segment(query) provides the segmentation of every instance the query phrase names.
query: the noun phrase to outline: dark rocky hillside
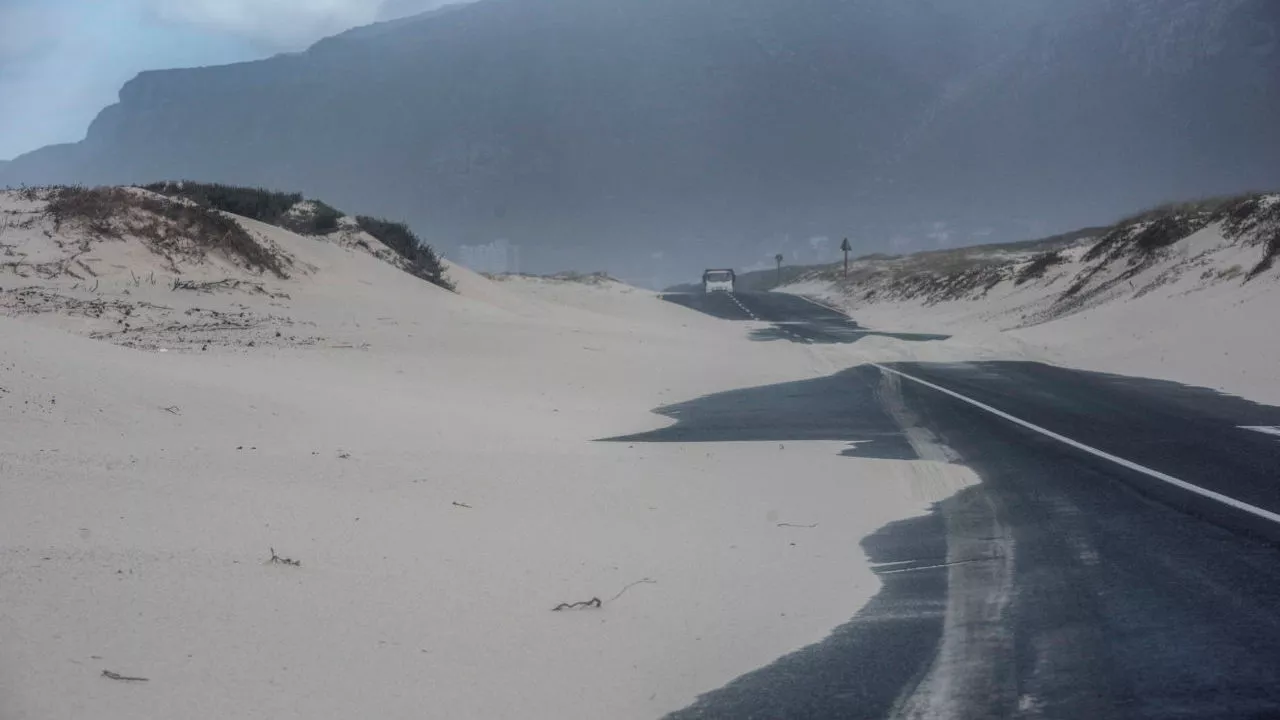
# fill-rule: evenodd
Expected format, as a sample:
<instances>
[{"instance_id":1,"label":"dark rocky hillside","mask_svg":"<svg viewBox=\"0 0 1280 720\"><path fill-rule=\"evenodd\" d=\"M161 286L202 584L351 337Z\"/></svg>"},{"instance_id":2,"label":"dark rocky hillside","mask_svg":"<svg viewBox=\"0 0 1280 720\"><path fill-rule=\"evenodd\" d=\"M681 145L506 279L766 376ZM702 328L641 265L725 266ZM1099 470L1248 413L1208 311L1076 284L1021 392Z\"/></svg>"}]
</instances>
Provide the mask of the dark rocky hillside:
<instances>
[{"instance_id":1,"label":"dark rocky hillside","mask_svg":"<svg viewBox=\"0 0 1280 720\"><path fill-rule=\"evenodd\" d=\"M301 53L231 66L144 73L128 83L79 144L50 147L0 165L0 183L127 183L177 177L298 190L382 215L408 218L417 233L446 251L503 238L522 246L527 271L606 268L626 278L677 278L705 265L749 265L814 236L854 237L861 252L885 251L892 237L921 239L940 226L953 244L1045 234L1170 198L1280 186L1280 5L1268 0L968 0L964 2L836 0L483 0L337 35Z\"/></svg>"}]
</instances>

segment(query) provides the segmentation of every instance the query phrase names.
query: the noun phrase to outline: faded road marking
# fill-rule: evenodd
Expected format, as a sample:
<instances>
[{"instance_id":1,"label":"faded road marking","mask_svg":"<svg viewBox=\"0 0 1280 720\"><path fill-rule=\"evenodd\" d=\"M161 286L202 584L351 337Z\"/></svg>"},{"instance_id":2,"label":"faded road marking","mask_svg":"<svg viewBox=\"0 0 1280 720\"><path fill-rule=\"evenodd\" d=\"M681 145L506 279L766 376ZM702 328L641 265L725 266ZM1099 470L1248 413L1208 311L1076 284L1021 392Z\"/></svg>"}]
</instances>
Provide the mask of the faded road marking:
<instances>
[{"instance_id":1,"label":"faded road marking","mask_svg":"<svg viewBox=\"0 0 1280 720\"><path fill-rule=\"evenodd\" d=\"M753 320L758 320L754 313L741 303L735 293L729 292L729 296L739 308Z\"/></svg>"}]
</instances>

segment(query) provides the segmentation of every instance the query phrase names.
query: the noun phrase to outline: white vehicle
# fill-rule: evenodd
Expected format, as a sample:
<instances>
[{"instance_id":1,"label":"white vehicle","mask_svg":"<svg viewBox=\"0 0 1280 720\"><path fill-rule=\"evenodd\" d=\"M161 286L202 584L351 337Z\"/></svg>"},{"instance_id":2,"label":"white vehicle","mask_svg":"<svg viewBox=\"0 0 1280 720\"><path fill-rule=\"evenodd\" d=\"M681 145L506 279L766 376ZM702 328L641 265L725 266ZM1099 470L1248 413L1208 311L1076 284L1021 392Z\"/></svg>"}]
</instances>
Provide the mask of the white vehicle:
<instances>
[{"instance_id":1,"label":"white vehicle","mask_svg":"<svg viewBox=\"0 0 1280 720\"><path fill-rule=\"evenodd\" d=\"M704 272L703 279L703 288L705 293L720 292L734 292L736 283L736 277L735 272L731 269L709 269Z\"/></svg>"}]
</instances>

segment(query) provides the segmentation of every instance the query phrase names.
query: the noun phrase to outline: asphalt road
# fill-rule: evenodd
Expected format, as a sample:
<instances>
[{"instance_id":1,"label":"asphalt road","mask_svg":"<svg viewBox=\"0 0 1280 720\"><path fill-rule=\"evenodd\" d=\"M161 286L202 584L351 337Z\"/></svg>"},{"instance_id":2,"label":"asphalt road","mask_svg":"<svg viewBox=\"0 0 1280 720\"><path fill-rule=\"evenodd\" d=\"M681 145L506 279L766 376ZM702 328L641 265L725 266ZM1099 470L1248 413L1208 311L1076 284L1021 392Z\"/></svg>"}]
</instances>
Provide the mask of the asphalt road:
<instances>
[{"instance_id":1,"label":"asphalt road","mask_svg":"<svg viewBox=\"0 0 1280 720\"><path fill-rule=\"evenodd\" d=\"M913 459L918 451L903 433L906 426L925 429L980 475L983 482L937 505L931 515L887 526L862 542L867 555L883 568L881 594L829 637L707 694L670 718L1252 718L1280 718L1280 435L1280 409L1173 383L1069 370L1037 363L983 363L858 366L826 378L695 398L656 410L677 420L672 427L624 439L630 442L821 439L850 441L849 455ZM785 295L671 295L667 299L730 321L756 321L743 329L763 342L852 343L873 333L838 313ZM900 338L925 342L938 337L906 334Z\"/></svg>"},{"instance_id":2,"label":"asphalt road","mask_svg":"<svg viewBox=\"0 0 1280 720\"><path fill-rule=\"evenodd\" d=\"M664 299L719 318L729 320L767 322L772 326L752 331L752 338L763 341L780 340L811 344L852 343L868 336L879 335L910 341L925 341L947 339L947 335L883 332L863 328L842 313L822 307L799 297L784 294L762 293L713 293L709 294L664 294Z\"/></svg>"}]
</instances>

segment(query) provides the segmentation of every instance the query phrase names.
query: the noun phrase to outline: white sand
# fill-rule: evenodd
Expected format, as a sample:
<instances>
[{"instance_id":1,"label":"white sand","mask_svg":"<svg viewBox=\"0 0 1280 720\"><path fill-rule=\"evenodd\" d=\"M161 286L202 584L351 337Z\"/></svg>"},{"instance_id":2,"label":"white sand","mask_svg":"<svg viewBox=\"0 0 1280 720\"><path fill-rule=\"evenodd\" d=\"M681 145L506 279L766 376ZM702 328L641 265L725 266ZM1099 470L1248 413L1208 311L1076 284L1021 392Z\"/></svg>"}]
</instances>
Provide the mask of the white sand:
<instances>
[{"instance_id":1,"label":"white sand","mask_svg":"<svg viewBox=\"0 0 1280 720\"><path fill-rule=\"evenodd\" d=\"M987 359L1030 359L1097 371L1163 379L1208 387L1263 403L1280 404L1280 340L1276 310L1280 305L1280 266L1245 282L1241 270L1255 266L1263 248L1226 240L1215 225L1169 247L1168 255L1133 278L1094 298L1083 310L1044 322L1035 322L1087 267L1081 260L1085 246L1070 252L1071 262L1053 268L1043 279L1018 286L1006 280L982 297L930 304L923 301L863 302L856 291L848 294L825 282L811 282L789 286L786 291L820 299L846 310L865 327L888 332L923 332L953 335L947 342L909 343L873 337L852 346L853 361L882 359L956 361ZM1123 260L1091 279L1090 287L1100 287L1110 277L1128 268Z\"/></svg>"},{"instance_id":2,"label":"white sand","mask_svg":"<svg viewBox=\"0 0 1280 720\"><path fill-rule=\"evenodd\" d=\"M916 514L974 480L968 471L950 464L846 459L840 443L620 444L593 440L665 425L651 409L712 392L814 377L834 370L830 356L794 345L749 342L741 326L694 314L634 288L516 280L496 284L454 267L460 296L429 286L348 243L311 239L245 221L291 256L299 269L287 282L259 278L276 297L247 292L202 294L171 291L168 277L149 283L156 260L134 241L92 249L118 266L91 292L71 277L44 278L0 270L0 292L35 287L49 294L41 307L0 321L0 718L652 718L823 636L853 615L880 587L857 543L885 523ZM133 315L85 318L58 308L66 297L130 304ZM211 308L249 317L248 329L181 326ZM185 277L245 276L232 264L210 257L207 266L181 268ZM551 613L557 603L610 598L631 583L649 578L598 610ZM8 232L0 241L25 252L54 252L34 235ZM142 339L85 337L119 329L117 320L134 322ZM266 564L271 547L301 567ZM147 683L108 679L101 671L148 678Z\"/></svg>"}]
</instances>

